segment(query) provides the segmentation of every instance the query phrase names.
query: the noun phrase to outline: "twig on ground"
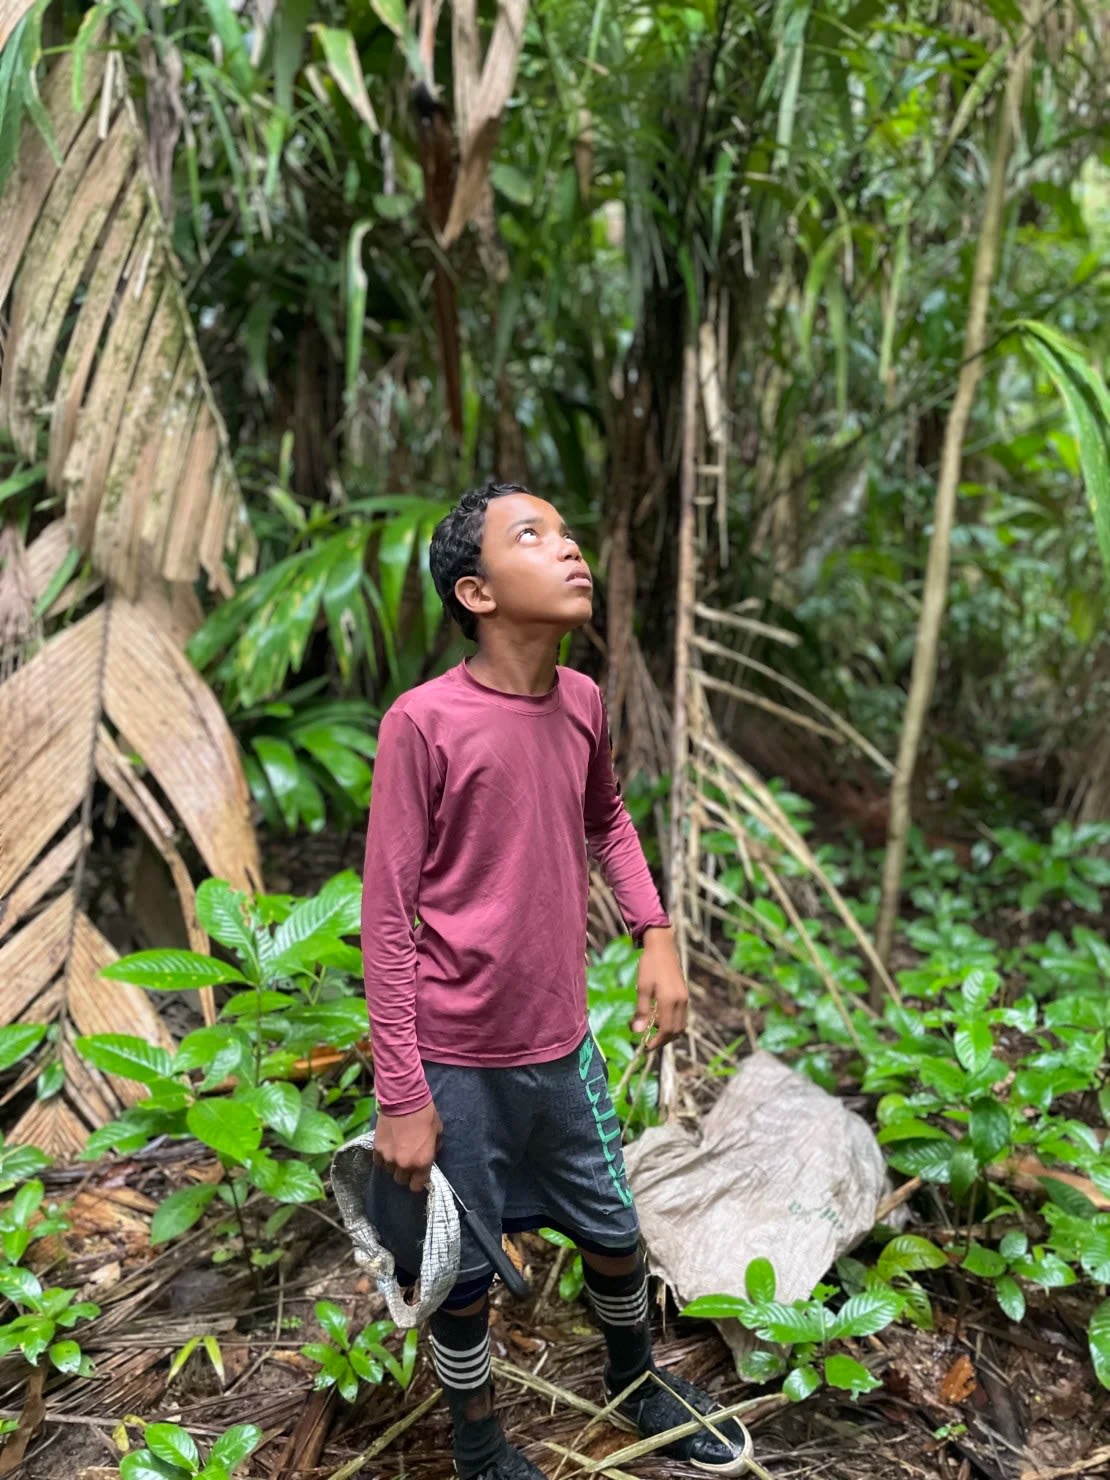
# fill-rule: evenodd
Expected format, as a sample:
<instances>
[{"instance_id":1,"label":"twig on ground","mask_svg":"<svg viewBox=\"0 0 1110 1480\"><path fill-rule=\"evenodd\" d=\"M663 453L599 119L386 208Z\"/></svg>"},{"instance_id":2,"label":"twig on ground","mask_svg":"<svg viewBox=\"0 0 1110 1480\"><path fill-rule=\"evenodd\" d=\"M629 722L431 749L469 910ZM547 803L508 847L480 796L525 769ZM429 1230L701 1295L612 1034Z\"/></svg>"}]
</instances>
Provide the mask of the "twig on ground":
<instances>
[{"instance_id":1,"label":"twig on ground","mask_svg":"<svg viewBox=\"0 0 1110 1480\"><path fill-rule=\"evenodd\" d=\"M907 1200L922 1186L922 1178L914 1177L889 1194L881 1201L876 1210L875 1217L876 1223L881 1222L895 1208Z\"/></svg>"},{"instance_id":2,"label":"twig on ground","mask_svg":"<svg viewBox=\"0 0 1110 1480\"><path fill-rule=\"evenodd\" d=\"M565 1245L559 1247L540 1295L538 1306L542 1307L547 1304L558 1282L569 1249Z\"/></svg>"},{"instance_id":3,"label":"twig on ground","mask_svg":"<svg viewBox=\"0 0 1110 1480\"><path fill-rule=\"evenodd\" d=\"M1110 1463L1110 1446L1106 1446L1084 1458L1073 1461L1066 1465L1045 1470L1026 1469L1021 1472L1020 1480L1063 1480L1067 1477L1090 1472Z\"/></svg>"}]
</instances>

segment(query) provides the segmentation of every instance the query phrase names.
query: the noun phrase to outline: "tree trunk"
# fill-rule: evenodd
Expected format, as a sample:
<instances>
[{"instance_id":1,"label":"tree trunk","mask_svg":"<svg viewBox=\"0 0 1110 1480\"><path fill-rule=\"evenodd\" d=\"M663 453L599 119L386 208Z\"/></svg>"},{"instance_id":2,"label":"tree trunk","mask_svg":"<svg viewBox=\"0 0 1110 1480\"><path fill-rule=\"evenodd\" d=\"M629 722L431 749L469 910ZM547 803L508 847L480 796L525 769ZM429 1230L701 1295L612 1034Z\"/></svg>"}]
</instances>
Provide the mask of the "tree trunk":
<instances>
[{"instance_id":1,"label":"tree trunk","mask_svg":"<svg viewBox=\"0 0 1110 1480\"><path fill-rule=\"evenodd\" d=\"M991 163L983 220L973 270L961 372L945 428L923 599L908 697L891 793L890 818L876 945L880 959L888 965L898 908L910 823L910 794L925 719L935 685L939 640L946 599L951 534L961 470L963 444L978 382L982 375L987 316L1002 234L1006 173L1029 64L1034 25L1030 23L1017 43L1009 63L1009 76L998 112L997 135ZM873 987L873 1005L881 1005L882 993L878 986Z\"/></svg>"}]
</instances>

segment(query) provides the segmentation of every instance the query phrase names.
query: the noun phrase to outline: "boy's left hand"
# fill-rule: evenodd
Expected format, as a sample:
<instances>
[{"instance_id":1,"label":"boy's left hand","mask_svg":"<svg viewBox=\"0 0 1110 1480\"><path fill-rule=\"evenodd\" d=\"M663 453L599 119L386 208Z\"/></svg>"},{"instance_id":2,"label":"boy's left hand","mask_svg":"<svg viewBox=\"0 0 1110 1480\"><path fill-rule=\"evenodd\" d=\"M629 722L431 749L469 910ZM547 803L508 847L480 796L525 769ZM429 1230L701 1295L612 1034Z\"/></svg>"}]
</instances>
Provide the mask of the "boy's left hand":
<instances>
[{"instance_id":1,"label":"boy's left hand","mask_svg":"<svg viewBox=\"0 0 1110 1480\"><path fill-rule=\"evenodd\" d=\"M685 1030L689 996L674 941L674 927L651 927L644 933L644 946L638 972L636 1009L631 1028L636 1032L643 1032L654 1018L657 1031L647 1046L651 1050L655 1050L672 1041Z\"/></svg>"}]
</instances>

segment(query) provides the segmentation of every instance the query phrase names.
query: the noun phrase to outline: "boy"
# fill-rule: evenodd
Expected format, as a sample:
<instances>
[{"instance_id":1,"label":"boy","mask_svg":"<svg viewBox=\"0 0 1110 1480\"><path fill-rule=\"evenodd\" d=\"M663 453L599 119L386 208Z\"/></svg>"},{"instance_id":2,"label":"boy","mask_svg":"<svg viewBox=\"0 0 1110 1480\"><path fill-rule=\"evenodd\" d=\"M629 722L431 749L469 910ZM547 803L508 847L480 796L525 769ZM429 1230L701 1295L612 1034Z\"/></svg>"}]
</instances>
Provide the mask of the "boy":
<instances>
[{"instance_id":1,"label":"boy","mask_svg":"<svg viewBox=\"0 0 1110 1480\"><path fill-rule=\"evenodd\" d=\"M462 1200L496 1232L550 1226L572 1238L582 1254L585 1282L608 1346L605 1386L613 1397L653 1368L645 1268L603 1061L587 1027L585 977L589 853L606 875L642 955L633 1030L644 1032L654 1011L657 1048L684 1030L688 998L671 931L614 777L603 700L593 680L556 664L559 640L592 616L592 579L575 540L554 507L518 484L490 484L466 494L434 532L429 558L444 608L477 645L477 655L398 698L381 721L365 857L362 937L379 1109L374 1160L415 1192L424 1188L436 1160ZM542 1473L506 1441L493 1408L487 1294L493 1271L464 1228L458 1284L430 1320L432 1358L452 1415L455 1468L462 1480L542 1480ZM619 1410L645 1437L657 1434L715 1408L709 1396L677 1376L646 1377ZM705 1430L667 1451L704 1470L738 1474L742 1431L725 1422L726 1444Z\"/></svg>"}]
</instances>

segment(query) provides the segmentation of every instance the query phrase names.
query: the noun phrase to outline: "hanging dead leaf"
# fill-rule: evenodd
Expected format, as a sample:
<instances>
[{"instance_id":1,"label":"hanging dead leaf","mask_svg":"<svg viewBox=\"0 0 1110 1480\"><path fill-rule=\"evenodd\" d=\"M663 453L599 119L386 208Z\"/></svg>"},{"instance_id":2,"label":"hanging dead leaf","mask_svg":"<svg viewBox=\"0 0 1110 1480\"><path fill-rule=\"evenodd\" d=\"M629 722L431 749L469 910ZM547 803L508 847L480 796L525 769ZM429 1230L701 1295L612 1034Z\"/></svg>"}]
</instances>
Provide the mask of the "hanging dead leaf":
<instances>
[{"instance_id":1,"label":"hanging dead leaf","mask_svg":"<svg viewBox=\"0 0 1110 1480\"><path fill-rule=\"evenodd\" d=\"M498 137L501 115L513 89L524 38L527 0L501 0L484 61L480 52L476 0L455 0L453 7L452 58L455 114L460 147L460 162L448 216L440 237L444 249L453 244L480 208L489 188L488 169Z\"/></svg>"}]
</instances>

